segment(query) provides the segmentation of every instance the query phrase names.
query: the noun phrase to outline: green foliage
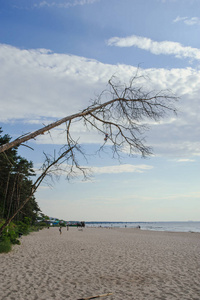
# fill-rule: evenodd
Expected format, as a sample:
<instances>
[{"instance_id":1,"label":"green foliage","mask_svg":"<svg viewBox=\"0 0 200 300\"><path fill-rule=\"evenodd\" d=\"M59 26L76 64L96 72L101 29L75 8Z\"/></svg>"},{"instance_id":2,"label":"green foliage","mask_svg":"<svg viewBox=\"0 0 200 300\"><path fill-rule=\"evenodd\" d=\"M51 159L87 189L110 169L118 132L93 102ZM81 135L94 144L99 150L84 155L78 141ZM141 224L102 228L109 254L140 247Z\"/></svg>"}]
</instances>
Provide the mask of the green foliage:
<instances>
[{"instance_id":1,"label":"green foliage","mask_svg":"<svg viewBox=\"0 0 200 300\"><path fill-rule=\"evenodd\" d=\"M30 225L31 223L31 218L27 217L26 218L25 216L23 221L26 225Z\"/></svg>"},{"instance_id":2,"label":"green foliage","mask_svg":"<svg viewBox=\"0 0 200 300\"><path fill-rule=\"evenodd\" d=\"M25 223L20 221L16 222L12 222L4 229L2 234L0 237L0 253L4 253L11 251L12 247L12 245L16 244L19 245L21 244L19 239L22 235L26 235L34 231L38 231L48 226L48 224L44 222L37 223L33 226L34 225L30 225L30 218L25 218ZM0 229L3 224L5 222L0 220L0 221Z\"/></svg>"},{"instance_id":3,"label":"green foliage","mask_svg":"<svg viewBox=\"0 0 200 300\"><path fill-rule=\"evenodd\" d=\"M48 227L49 225L45 222L40 222L35 225L38 227Z\"/></svg>"},{"instance_id":4,"label":"green foliage","mask_svg":"<svg viewBox=\"0 0 200 300\"><path fill-rule=\"evenodd\" d=\"M49 216L46 215L42 213L39 214L41 215L40 220L43 220L48 221L49 220ZM39 218L38 217L38 219L39 219Z\"/></svg>"},{"instance_id":5,"label":"green foliage","mask_svg":"<svg viewBox=\"0 0 200 300\"><path fill-rule=\"evenodd\" d=\"M19 234L22 235L20 234L27 235L29 232L29 225L20 221L18 221L17 223L16 221L17 227L17 232L19 236Z\"/></svg>"},{"instance_id":6,"label":"green foliage","mask_svg":"<svg viewBox=\"0 0 200 300\"><path fill-rule=\"evenodd\" d=\"M10 241L8 240L1 241L0 239L0 253L7 253L11 251L12 245Z\"/></svg>"},{"instance_id":7,"label":"green foliage","mask_svg":"<svg viewBox=\"0 0 200 300\"><path fill-rule=\"evenodd\" d=\"M2 250L2 252L9 252L11 249L12 244L20 244L20 241L18 239L19 235L18 232L18 228L14 223L10 223L8 227L4 229L0 238L0 249L9 249L8 251L4 251ZM0 226L0 228L3 224L3 222ZM1 250L0 251L1 254Z\"/></svg>"}]
</instances>

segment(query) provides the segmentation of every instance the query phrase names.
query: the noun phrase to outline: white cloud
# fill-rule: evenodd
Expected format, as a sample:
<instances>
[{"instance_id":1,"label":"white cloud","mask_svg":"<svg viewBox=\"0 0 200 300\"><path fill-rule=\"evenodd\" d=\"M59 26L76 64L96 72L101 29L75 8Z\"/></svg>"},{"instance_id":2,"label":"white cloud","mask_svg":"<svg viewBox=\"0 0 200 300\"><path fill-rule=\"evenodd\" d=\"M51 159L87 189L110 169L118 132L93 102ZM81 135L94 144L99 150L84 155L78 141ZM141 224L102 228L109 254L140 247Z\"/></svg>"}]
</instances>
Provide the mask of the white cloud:
<instances>
[{"instance_id":1,"label":"white cloud","mask_svg":"<svg viewBox=\"0 0 200 300\"><path fill-rule=\"evenodd\" d=\"M92 167L91 170L93 173L100 174L111 174L128 173L142 173L153 168L152 166L146 165L135 165L127 164L123 164L121 165L114 166L96 167Z\"/></svg>"},{"instance_id":2,"label":"white cloud","mask_svg":"<svg viewBox=\"0 0 200 300\"><path fill-rule=\"evenodd\" d=\"M192 18L188 17L183 17L177 16L176 19L173 20L174 23L181 22L183 21L185 24L190 26L195 25L200 25L200 18L196 17L190 17Z\"/></svg>"},{"instance_id":3,"label":"white cloud","mask_svg":"<svg viewBox=\"0 0 200 300\"><path fill-rule=\"evenodd\" d=\"M181 159L177 160L177 162L195 162L195 160L193 159Z\"/></svg>"},{"instance_id":4,"label":"white cloud","mask_svg":"<svg viewBox=\"0 0 200 300\"><path fill-rule=\"evenodd\" d=\"M175 57L180 58L189 58L193 59L200 60L200 49L189 47L182 46L180 43L176 42L168 41L164 41L160 42L154 41L149 38L134 35L123 38L118 37L114 37L110 38L107 42L107 45L111 46L122 47L137 47L144 50L149 51L154 54L157 55L163 54L166 55L175 55Z\"/></svg>"},{"instance_id":5,"label":"white cloud","mask_svg":"<svg viewBox=\"0 0 200 300\"><path fill-rule=\"evenodd\" d=\"M184 21L185 24L190 26L194 25L198 24L196 25L200 25L200 19L196 17L191 17L193 18L189 18Z\"/></svg>"},{"instance_id":6,"label":"white cloud","mask_svg":"<svg viewBox=\"0 0 200 300\"><path fill-rule=\"evenodd\" d=\"M175 23L186 20L188 18L186 17L182 17L178 16L172 21Z\"/></svg>"},{"instance_id":7,"label":"white cloud","mask_svg":"<svg viewBox=\"0 0 200 300\"><path fill-rule=\"evenodd\" d=\"M34 7L38 8L43 7L49 7L66 8L73 7L79 5L93 4L94 3L100 0L66 0L64 1L42 1L37 4L35 2Z\"/></svg>"}]
</instances>

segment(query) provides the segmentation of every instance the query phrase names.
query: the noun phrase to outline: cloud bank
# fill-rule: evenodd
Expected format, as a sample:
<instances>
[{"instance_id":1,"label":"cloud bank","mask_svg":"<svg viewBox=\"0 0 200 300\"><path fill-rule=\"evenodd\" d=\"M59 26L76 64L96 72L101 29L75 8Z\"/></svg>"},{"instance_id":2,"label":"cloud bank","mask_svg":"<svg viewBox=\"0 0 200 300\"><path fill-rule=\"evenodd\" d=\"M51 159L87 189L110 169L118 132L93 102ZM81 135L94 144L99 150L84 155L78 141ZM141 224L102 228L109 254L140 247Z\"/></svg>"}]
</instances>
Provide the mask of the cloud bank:
<instances>
[{"instance_id":1,"label":"cloud bank","mask_svg":"<svg viewBox=\"0 0 200 300\"><path fill-rule=\"evenodd\" d=\"M55 120L78 112L87 107L90 103L90 99L95 99L96 95L106 88L106 84L113 74L127 82L137 71L136 67L125 65L114 65L104 64L98 61L72 55L54 53L47 49L34 49L24 50L6 45L0 44L0 105L0 115L1 127L4 123L8 123L28 124L29 126L38 124L38 128ZM160 91L161 90L172 90L176 95L180 97L179 106L179 114L177 118L173 119L163 119L160 124L151 124L151 129L148 133L148 144L152 145L155 153L165 155L169 155L188 156L185 158L196 155L200 155L199 130L200 132L200 108L199 104L200 86L200 71L191 68L181 69L140 69L140 75L148 75L148 81L144 81L142 77L138 83L150 90ZM103 139L94 132L89 132L82 126L78 124L74 124L73 134L75 139L80 138L81 143L101 143ZM61 127L54 132L52 132L53 142L59 144L63 143L63 137L60 133L65 129ZM52 141L48 134L40 137L36 142L50 145ZM23 132L18 132L19 137Z\"/></svg>"}]
</instances>

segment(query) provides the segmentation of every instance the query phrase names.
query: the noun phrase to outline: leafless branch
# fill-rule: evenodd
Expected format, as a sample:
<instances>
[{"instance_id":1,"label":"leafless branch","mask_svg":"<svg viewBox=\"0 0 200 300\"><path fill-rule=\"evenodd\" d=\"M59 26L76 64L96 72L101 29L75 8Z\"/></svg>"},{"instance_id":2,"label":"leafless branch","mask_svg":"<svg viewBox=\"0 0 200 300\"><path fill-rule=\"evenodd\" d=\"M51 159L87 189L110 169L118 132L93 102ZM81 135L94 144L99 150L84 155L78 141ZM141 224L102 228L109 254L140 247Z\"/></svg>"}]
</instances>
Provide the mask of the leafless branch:
<instances>
[{"instance_id":1,"label":"leafless branch","mask_svg":"<svg viewBox=\"0 0 200 300\"><path fill-rule=\"evenodd\" d=\"M136 139L134 137L133 139L126 137L126 131L133 136L135 135L134 131L140 133L145 127L142 123L149 119L157 121L159 120L169 113L172 112L176 114L176 109L173 103L178 98L168 91L164 92L162 91L157 93L153 92L146 92L140 87L134 86L135 80L141 77L135 76L130 82L129 86L123 85L113 76L108 83L108 89L101 93L100 96L95 99L91 105L81 112L68 116L50 124L34 132L24 135L9 143L0 146L0 152L4 152L10 148L17 146L46 132L64 123L67 123L67 143L69 147L73 141L70 132L71 122L75 119L80 119L84 118L84 122L89 122L89 119L92 115L93 120L99 118L103 123L108 125L108 120L112 120L112 123L116 123L116 128L121 129L115 137L113 131L109 133L112 134L112 141L116 143L116 137L122 137L130 147L130 149L135 148L136 151L138 143L135 144ZM101 101L108 97L111 99L102 103ZM123 127L119 123L121 121L127 125ZM142 155L148 154L149 152L143 151ZM132 148L131 144L133 140L135 142ZM139 151L144 150L142 147ZM97 129L96 126L92 126Z\"/></svg>"}]
</instances>

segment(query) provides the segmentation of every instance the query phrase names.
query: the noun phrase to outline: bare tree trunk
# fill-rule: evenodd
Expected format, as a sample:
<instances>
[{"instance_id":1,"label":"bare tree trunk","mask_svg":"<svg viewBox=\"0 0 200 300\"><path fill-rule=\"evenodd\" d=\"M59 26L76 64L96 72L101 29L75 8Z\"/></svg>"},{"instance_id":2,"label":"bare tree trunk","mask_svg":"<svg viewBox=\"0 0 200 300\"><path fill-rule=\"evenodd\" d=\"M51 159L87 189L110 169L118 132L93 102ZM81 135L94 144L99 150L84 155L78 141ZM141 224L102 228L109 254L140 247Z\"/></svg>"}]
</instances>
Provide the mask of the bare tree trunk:
<instances>
[{"instance_id":1,"label":"bare tree trunk","mask_svg":"<svg viewBox=\"0 0 200 300\"><path fill-rule=\"evenodd\" d=\"M21 210L24 206L31 198L33 194L32 192L31 194L20 206L11 217L6 220L6 221L0 229L0 237L3 231L10 223L14 218Z\"/></svg>"},{"instance_id":2,"label":"bare tree trunk","mask_svg":"<svg viewBox=\"0 0 200 300\"><path fill-rule=\"evenodd\" d=\"M20 206L11 217L6 220L6 221L0 229L0 237L3 231L10 223L14 218L20 211L24 206L31 198L33 194L31 194Z\"/></svg>"},{"instance_id":3,"label":"bare tree trunk","mask_svg":"<svg viewBox=\"0 0 200 300\"><path fill-rule=\"evenodd\" d=\"M9 172L7 181L5 193L4 200L3 208L2 213L2 219L4 216L5 208L7 195L9 183L10 177L10 172Z\"/></svg>"},{"instance_id":4,"label":"bare tree trunk","mask_svg":"<svg viewBox=\"0 0 200 300\"><path fill-rule=\"evenodd\" d=\"M17 180L16 176L18 175L15 175L14 184L13 182L13 187L10 199L10 203L8 212L7 217L8 219L9 217L11 208L13 200L14 191L16 183L16 178Z\"/></svg>"},{"instance_id":5,"label":"bare tree trunk","mask_svg":"<svg viewBox=\"0 0 200 300\"><path fill-rule=\"evenodd\" d=\"M97 110L102 107L110 104L115 101L116 101L116 99L107 102L101 105L97 106L96 106L92 109L88 110L84 110L83 112L71 115L63 118L44 127L34 132L30 133L18 138L17 139L13 141L0 146L0 153L5 151L11 148L19 145L31 139L33 139L37 136L41 135L50 130L68 121L70 121L76 118L82 117L88 115L94 111Z\"/></svg>"}]
</instances>

